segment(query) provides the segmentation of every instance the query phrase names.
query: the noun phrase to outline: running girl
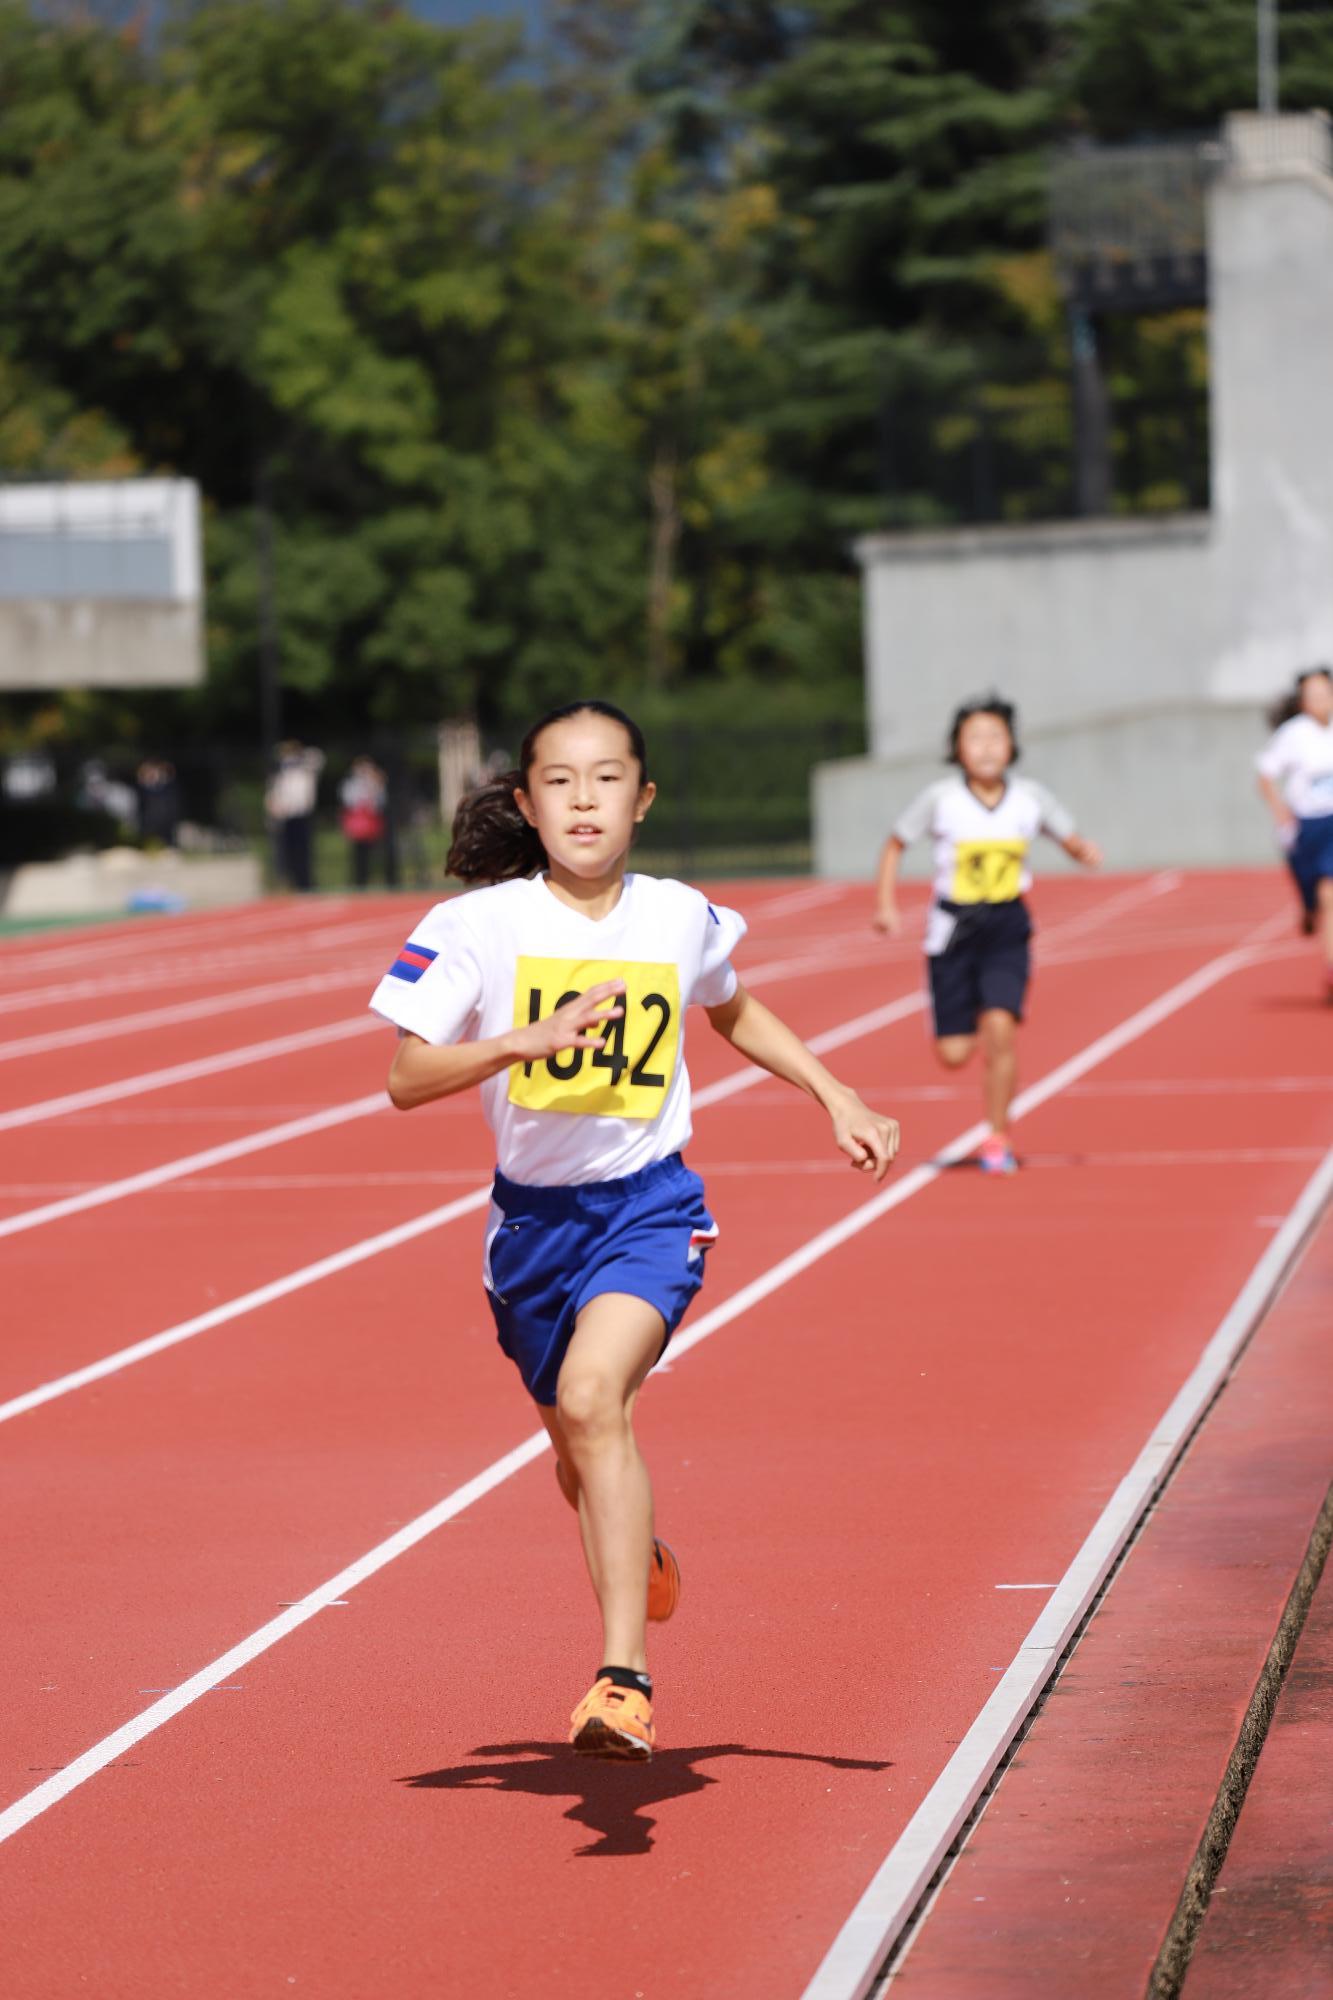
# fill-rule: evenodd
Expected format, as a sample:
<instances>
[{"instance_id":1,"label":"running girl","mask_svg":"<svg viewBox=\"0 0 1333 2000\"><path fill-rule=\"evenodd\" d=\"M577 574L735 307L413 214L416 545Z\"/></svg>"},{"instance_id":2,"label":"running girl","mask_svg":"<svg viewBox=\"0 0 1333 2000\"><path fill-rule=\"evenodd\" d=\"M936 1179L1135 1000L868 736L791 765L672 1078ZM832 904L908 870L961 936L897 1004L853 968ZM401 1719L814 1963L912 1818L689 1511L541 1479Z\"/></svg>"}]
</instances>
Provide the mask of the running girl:
<instances>
[{"instance_id":1,"label":"running girl","mask_svg":"<svg viewBox=\"0 0 1333 2000\"><path fill-rule=\"evenodd\" d=\"M1275 821L1278 836L1300 893L1307 935L1319 928L1328 998L1333 1002L1333 670L1320 666L1299 674L1294 690L1273 713L1274 732L1257 761L1259 789Z\"/></svg>"},{"instance_id":2,"label":"running girl","mask_svg":"<svg viewBox=\"0 0 1333 2000\"><path fill-rule=\"evenodd\" d=\"M629 847L655 796L641 730L615 707L593 700L553 710L526 735L518 769L471 794L458 809L448 867L460 880L493 885L434 907L416 928L370 1002L403 1032L388 1080L392 1102L405 1110L479 1085L499 1161L485 1237L483 1277L503 1351L515 1362L555 1446L558 1484L578 1516L589 1576L602 1613L602 1667L572 1717L570 1740L583 1755L647 1759L655 1741L644 1621L670 1617L681 1587L675 1556L654 1537L651 1485L632 1430L636 1396L702 1282L704 1254L717 1235L701 1182L680 1157L691 1134L684 1010L701 1003L716 1031L746 1058L806 1091L830 1114L834 1144L860 1169L882 1179L897 1151L898 1128L834 1079L786 1026L741 986L729 960L746 929L741 917L681 883L625 872Z\"/></svg>"},{"instance_id":3,"label":"running girl","mask_svg":"<svg viewBox=\"0 0 1333 2000\"><path fill-rule=\"evenodd\" d=\"M1091 868L1100 864L1099 849L1076 833L1073 818L1043 787L1010 774L1018 755L1014 707L996 697L962 706L953 717L947 757L959 770L924 790L899 818L884 848L878 875L875 928L895 935L903 928L896 892L901 853L927 832L935 842L934 900L928 914L925 943L938 1058L949 1069L963 1066L980 1040L984 1065L982 1093L991 1132L979 1151L982 1171L1009 1175L1017 1169L1007 1129L1017 1073L1016 1026L1021 1022L1030 969L1031 918L1022 897L1032 882L1025 857L1038 832L1046 832L1074 859Z\"/></svg>"}]
</instances>

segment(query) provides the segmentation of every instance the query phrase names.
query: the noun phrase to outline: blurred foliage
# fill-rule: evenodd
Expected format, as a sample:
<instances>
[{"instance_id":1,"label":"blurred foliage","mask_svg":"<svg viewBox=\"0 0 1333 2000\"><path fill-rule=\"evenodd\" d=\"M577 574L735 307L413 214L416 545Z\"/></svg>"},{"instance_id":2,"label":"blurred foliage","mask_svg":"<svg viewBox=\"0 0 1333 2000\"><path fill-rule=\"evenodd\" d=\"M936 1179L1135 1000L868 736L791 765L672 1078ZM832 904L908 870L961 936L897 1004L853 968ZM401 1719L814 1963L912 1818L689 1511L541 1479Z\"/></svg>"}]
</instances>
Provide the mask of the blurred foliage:
<instances>
[{"instance_id":1,"label":"blurred foliage","mask_svg":"<svg viewBox=\"0 0 1333 2000\"><path fill-rule=\"evenodd\" d=\"M718 718L856 714L860 689L859 588L847 545L864 528L966 515L886 434L886 412L921 406L921 461L970 456L1001 430L1018 513L1059 510L1067 449L1067 333L1043 241L1046 150L1070 133L1109 139L1202 126L1253 95L1250 0L801 0L555 0L540 51L493 23L445 31L384 0L184 0L149 34L133 11L0 2L0 470L11 476L177 471L205 491L210 680L198 693L8 703L7 732L242 741L256 732L260 574L255 495L271 493L285 726L315 739L476 714L491 734L579 689ZM1206 365L1197 314L1118 331L1111 350L1115 389L1171 401ZM1284 95L1292 104L1333 97L1333 33L1305 15L1284 42ZM1136 504L1183 504L1163 465L1174 446L1147 427Z\"/></svg>"}]
</instances>

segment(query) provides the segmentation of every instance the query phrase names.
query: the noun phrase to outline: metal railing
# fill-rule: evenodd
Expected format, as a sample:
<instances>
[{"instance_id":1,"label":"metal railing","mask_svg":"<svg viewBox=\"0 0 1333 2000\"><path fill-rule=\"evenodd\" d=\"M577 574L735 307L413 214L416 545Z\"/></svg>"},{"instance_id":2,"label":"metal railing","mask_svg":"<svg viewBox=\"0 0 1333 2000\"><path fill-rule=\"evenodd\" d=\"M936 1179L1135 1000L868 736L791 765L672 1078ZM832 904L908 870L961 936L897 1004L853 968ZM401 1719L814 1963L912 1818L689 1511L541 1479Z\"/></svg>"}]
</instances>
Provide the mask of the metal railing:
<instances>
[{"instance_id":1,"label":"metal railing","mask_svg":"<svg viewBox=\"0 0 1333 2000\"><path fill-rule=\"evenodd\" d=\"M1051 168L1049 202L1049 241L1062 291L1088 308L1200 304L1207 296L1206 189L1223 156L1217 144L1197 141L1087 148L1057 156Z\"/></svg>"},{"instance_id":2,"label":"metal railing","mask_svg":"<svg viewBox=\"0 0 1333 2000\"><path fill-rule=\"evenodd\" d=\"M190 601L201 594L198 491L191 481L168 479L0 482L0 599Z\"/></svg>"}]
</instances>

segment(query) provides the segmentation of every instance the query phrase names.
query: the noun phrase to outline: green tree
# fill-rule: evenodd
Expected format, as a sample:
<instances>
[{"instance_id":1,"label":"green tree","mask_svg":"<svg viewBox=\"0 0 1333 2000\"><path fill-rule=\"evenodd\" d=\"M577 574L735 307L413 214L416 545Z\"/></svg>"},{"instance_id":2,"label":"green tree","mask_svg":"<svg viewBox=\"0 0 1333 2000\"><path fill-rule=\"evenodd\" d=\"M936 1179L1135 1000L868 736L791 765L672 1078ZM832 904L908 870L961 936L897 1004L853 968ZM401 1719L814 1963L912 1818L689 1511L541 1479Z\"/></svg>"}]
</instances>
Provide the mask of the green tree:
<instances>
[{"instance_id":1,"label":"green tree","mask_svg":"<svg viewBox=\"0 0 1333 2000\"><path fill-rule=\"evenodd\" d=\"M1188 4L1152 5L1150 0L1087 0L1074 25L1069 96L1078 113L1098 138L1113 141L1207 129L1229 112L1254 107L1257 89L1255 0L1188 0ZM1282 109L1328 108L1333 96L1333 10L1299 3L1278 9L1280 96Z\"/></svg>"}]
</instances>

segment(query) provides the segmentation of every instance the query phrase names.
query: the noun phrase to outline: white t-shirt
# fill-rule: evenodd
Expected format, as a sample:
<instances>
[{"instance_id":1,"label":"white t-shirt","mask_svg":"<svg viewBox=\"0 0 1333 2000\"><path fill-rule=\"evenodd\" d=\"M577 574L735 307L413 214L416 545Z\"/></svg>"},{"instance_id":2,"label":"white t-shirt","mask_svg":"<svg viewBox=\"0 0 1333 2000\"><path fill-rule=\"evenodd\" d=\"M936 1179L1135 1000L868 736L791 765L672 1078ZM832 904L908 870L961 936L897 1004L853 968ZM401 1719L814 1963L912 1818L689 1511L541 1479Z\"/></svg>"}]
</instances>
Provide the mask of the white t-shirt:
<instances>
[{"instance_id":1,"label":"white t-shirt","mask_svg":"<svg viewBox=\"0 0 1333 2000\"><path fill-rule=\"evenodd\" d=\"M906 846L928 833L934 842L934 894L938 900L960 904L999 903L1015 900L1032 885L1026 861L1028 849L1039 833L1046 832L1059 841L1067 839L1076 831L1073 817L1044 787L1023 777L1008 776L1003 794L994 807L985 806L959 772L930 784L906 809L893 827L893 835Z\"/></svg>"},{"instance_id":2,"label":"white t-shirt","mask_svg":"<svg viewBox=\"0 0 1333 2000\"><path fill-rule=\"evenodd\" d=\"M1256 761L1258 771L1279 786L1293 814L1300 818L1321 818L1333 813L1333 724L1321 725L1310 715L1300 714L1283 723L1274 733Z\"/></svg>"},{"instance_id":3,"label":"white t-shirt","mask_svg":"<svg viewBox=\"0 0 1333 2000\"><path fill-rule=\"evenodd\" d=\"M496 1137L498 1166L508 1178L526 1185L573 1185L622 1178L683 1149L692 1135L690 1086L684 1058L684 1011L691 1003L719 1006L731 998L738 982L729 958L747 930L743 918L682 883L629 873L614 910L596 922L561 902L541 876L480 889L437 905L421 920L370 1000L374 1012L436 1045L490 1039L550 1014L566 999L608 979L625 979L624 1018L610 1027L599 1050L574 1049L551 1059L513 1066L480 1085L484 1113Z\"/></svg>"}]
</instances>

